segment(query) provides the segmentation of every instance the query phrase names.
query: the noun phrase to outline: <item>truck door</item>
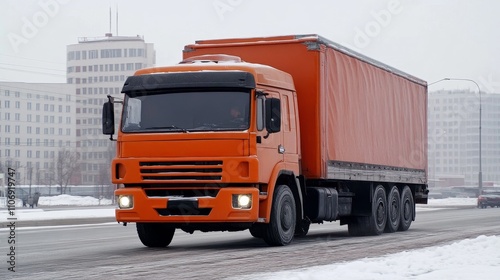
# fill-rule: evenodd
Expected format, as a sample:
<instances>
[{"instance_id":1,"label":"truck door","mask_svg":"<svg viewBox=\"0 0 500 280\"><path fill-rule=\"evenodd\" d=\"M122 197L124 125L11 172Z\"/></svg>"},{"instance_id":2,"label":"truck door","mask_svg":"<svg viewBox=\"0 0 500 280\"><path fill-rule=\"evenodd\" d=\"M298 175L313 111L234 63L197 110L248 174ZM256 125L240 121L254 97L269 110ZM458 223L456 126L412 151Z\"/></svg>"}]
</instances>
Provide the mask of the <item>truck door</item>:
<instances>
[{"instance_id":1,"label":"truck door","mask_svg":"<svg viewBox=\"0 0 500 280\"><path fill-rule=\"evenodd\" d=\"M282 128L283 136L284 160L287 164L287 169L293 170L298 172L299 155L298 151L299 135L299 130L298 132L296 113L297 115L296 106L296 99L293 92L283 91L281 94L281 106Z\"/></svg>"},{"instance_id":2,"label":"truck door","mask_svg":"<svg viewBox=\"0 0 500 280\"><path fill-rule=\"evenodd\" d=\"M266 95L257 96L256 108L257 122L257 154L259 161L259 181L262 183L267 183L271 175L273 169L276 164L284 160L283 143L283 132L271 133L269 135L265 127L265 108L264 104L266 98L279 98L281 101L281 97L279 92L265 89L264 91ZM282 119L282 128L283 126L283 117Z\"/></svg>"}]
</instances>

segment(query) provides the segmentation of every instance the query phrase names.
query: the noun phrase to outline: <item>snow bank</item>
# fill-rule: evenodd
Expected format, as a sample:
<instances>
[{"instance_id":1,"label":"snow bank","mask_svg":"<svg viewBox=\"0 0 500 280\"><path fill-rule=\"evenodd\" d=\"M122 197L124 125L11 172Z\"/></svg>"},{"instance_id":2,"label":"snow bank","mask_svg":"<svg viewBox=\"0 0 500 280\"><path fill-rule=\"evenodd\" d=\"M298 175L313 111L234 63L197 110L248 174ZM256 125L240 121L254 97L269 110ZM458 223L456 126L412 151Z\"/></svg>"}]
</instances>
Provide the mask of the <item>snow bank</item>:
<instances>
[{"instance_id":1,"label":"snow bank","mask_svg":"<svg viewBox=\"0 0 500 280\"><path fill-rule=\"evenodd\" d=\"M500 274L500 236L486 236L482 235L474 239L467 239L448 245L437 247L432 247L416 250L408 251L376 258L366 258L350 262L273 273L256 274L238 278L240 279L283 280L305 280L328 279L361 280L369 279L374 280L403 280L407 279L422 280L447 279L452 280L489 279L497 279Z\"/></svg>"},{"instance_id":2,"label":"snow bank","mask_svg":"<svg viewBox=\"0 0 500 280\"><path fill-rule=\"evenodd\" d=\"M109 205L113 203L110 199L102 199L100 200L96 198L88 196L74 196L63 194L64 195L52 196L41 196L39 199L39 206L58 206L71 205L86 206Z\"/></svg>"}]
</instances>

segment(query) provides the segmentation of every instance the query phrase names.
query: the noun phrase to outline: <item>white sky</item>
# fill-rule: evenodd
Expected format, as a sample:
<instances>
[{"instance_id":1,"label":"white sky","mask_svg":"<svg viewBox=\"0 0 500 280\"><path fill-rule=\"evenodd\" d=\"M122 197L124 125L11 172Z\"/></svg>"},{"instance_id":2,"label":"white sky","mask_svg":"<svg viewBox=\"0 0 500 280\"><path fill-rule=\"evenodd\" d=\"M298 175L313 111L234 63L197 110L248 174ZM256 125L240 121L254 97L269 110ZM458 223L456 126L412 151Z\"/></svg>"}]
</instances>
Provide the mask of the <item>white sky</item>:
<instances>
[{"instance_id":1,"label":"white sky","mask_svg":"<svg viewBox=\"0 0 500 280\"><path fill-rule=\"evenodd\" d=\"M373 258L366 258L353 261L296 270L234 277L234 280L254 279L269 280L308 280L331 279L360 280L387 280L410 279L419 280L436 279L443 280L498 279L500 272L500 236L480 236L476 238L458 241L448 245L424 248L419 250L405 251L400 253ZM68 218L113 217L115 210L111 208L95 209L72 209L45 211L38 209L18 208L16 209L17 219L32 220ZM64 195L52 197L41 197L39 203L43 205L97 205L99 200L89 197L79 197ZM475 205L477 198L449 198L447 199L431 199L428 206L423 207L418 205L417 211L435 211L439 206L462 205ZM7 217L6 210L0 208L0 222L5 222ZM16 230L33 230L41 227L17 228ZM9 229L0 229L0 235L4 233Z\"/></svg>"},{"instance_id":2,"label":"white sky","mask_svg":"<svg viewBox=\"0 0 500 280\"><path fill-rule=\"evenodd\" d=\"M77 38L102 36L109 31L109 7L112 6L112 33L116 34L115 12L118 5L119 13L119 35L144 35L146 42L154 43L157 55L157 66L180 62L183 46L199 39L264 36L315 33L430 82L446 77L472 79L479 83L483 92L500 92L500 36L498 36L500 1L492 0L363 0L346 1L338 0L289 1L285 0L266 1L262 0L143 0L139 2L128 0L89 0L83 1L61 0L3 0L0 12L0 81L65 82L65 59L66 45L77 43ZM476 86L471 82L447 81L431 86L429 90L469 88L476 91Z\"/></svg>"}]
</instances>

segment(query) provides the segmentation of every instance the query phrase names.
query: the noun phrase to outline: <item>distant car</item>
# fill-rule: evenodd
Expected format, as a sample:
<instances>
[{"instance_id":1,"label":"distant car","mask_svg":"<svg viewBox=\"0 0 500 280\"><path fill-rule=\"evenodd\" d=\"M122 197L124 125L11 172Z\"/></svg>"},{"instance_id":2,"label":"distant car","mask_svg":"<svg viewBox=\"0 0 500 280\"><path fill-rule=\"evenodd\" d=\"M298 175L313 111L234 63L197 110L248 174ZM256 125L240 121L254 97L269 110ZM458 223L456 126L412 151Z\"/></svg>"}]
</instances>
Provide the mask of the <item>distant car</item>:
<instances>
[{"instance_id":1,"label":"distant car","mask_svg":"<svg viewBox=\"0 0 500 280\"><path fill-rule=\"evenodd\" d=\"M488 206L493 207L500 207L500 194L498 193L490 194L492 193L486 193L488 194L483 194L478 197L478 208L487 208Z\"/></svg>"}]
</instances>

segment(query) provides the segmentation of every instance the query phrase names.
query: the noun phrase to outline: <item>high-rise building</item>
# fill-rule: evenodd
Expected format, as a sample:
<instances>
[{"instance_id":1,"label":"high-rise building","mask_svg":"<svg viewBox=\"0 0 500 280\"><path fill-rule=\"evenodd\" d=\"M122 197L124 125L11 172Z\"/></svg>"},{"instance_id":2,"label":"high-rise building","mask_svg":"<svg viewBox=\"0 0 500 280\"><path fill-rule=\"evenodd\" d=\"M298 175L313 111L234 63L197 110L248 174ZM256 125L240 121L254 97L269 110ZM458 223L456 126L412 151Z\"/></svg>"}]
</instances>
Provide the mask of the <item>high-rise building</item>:
<instances>
[{"instance_id":1,"label":"high-rise building","mask_svg":"<svg viewBox=\"0 0 500 280\"><path fill-rule=\"evenodd\" d=\"M67 83L75 86L76 106L76 121L77 149L81 152L80 169L80 184L97 185L102 185L110 183L110 161L115 152L113 143L103 135L101 122L102 112L102 105L107 99L107 94L116 97L121 97L120 91L126 78L139 69L154 66L155 62L155 52L153 44L145 42L142 36L114 36L108 32L105 37L89 38L79 38L78 43L67 46Z\"/></svg>"},{"instance_id":2,"label":"high-rise building","mask_svg":"<svg viewBox=\"0 0 500 280\"><path fill-rule=\"evenodd\" d=\"M58 153L63 150L74 151L76 144L76 132L75 125L76 99L74 95L74 85L50 83L0 82L0 173L6 173L8 167L16 170L15 175L16 185L38 185L53 184L55 179L54 175L57 162Z\"/></svg>"},{"instance_id":3,"label":"high-rise building","mask_svg":"<svg viewBox=\"0 0 500 280\"><path fill-rule=\"evenodd\" d=\"M454 91L438 91L429 93L428 106L428 165L429 179L432 185L440 186L440 182L449 181L453 184L464 184L470 186L478 186L479 178L479 106L480 98L477 92L465 90ZM500 185L500 94L491 94L481 93L481 128L482 169L484 185L496 183Z\"/></svg>"}]
</instances>

